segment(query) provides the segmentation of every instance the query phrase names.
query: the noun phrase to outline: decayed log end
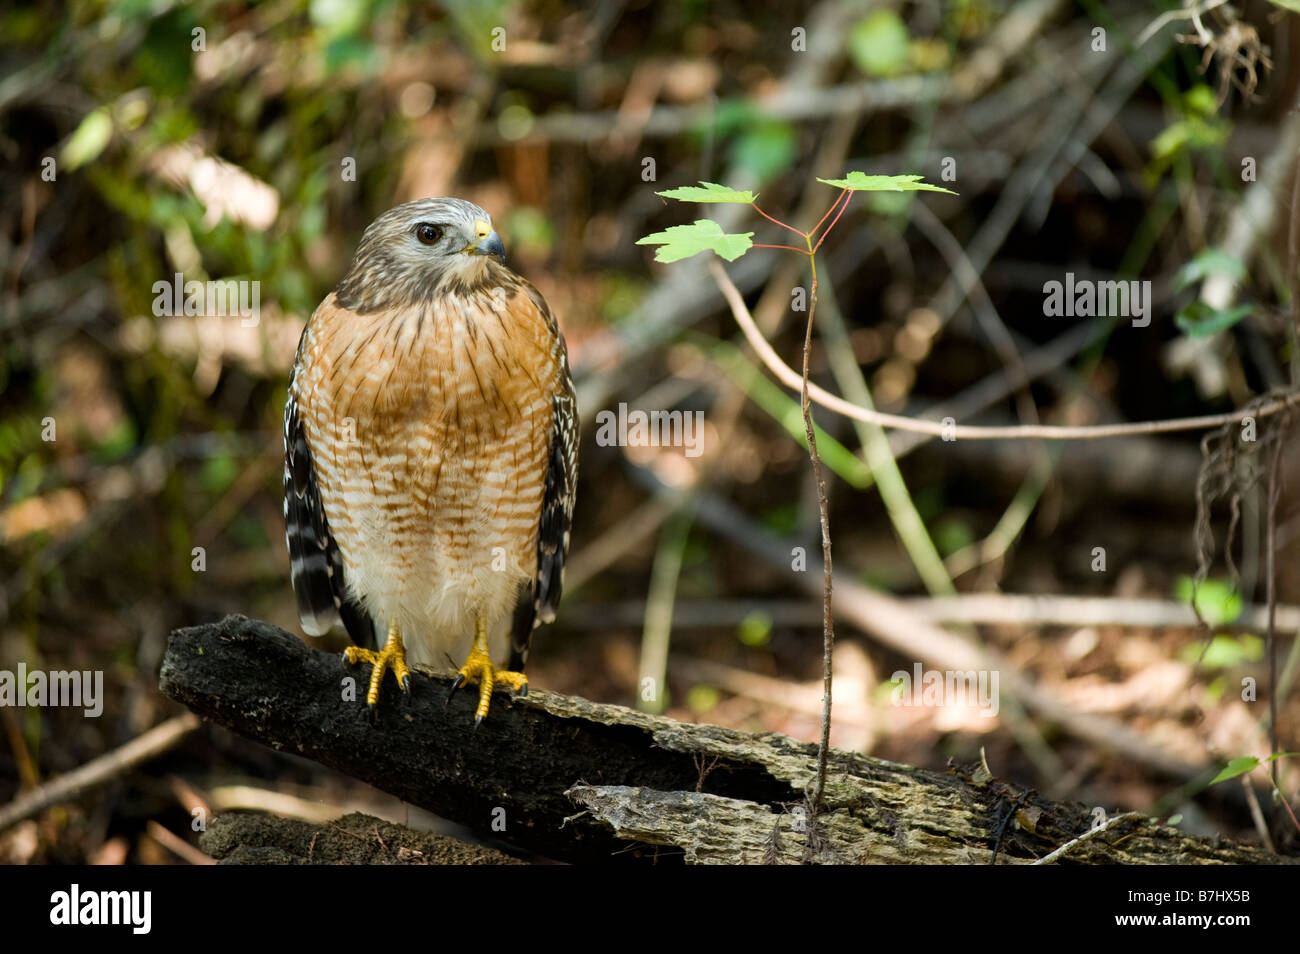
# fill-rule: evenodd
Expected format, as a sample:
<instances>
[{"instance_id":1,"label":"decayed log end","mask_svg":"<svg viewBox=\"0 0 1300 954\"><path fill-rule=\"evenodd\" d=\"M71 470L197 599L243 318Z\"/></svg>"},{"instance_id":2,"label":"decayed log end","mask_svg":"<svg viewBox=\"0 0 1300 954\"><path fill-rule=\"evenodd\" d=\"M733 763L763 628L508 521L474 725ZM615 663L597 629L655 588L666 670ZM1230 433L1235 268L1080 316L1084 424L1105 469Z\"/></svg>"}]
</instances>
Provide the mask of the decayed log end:
<instances>
[{"instance_id":1,"label":"decayed log end","mask_svg":"<svg viewBox=\"0 0 1300 954\"><path fill-rule=\"evenodd\" d=\"M419 831L355 811L325 825L253 811L231 811L217 817L200 838L200 848L223 864L325 865L348 864L429 865L494 865L526 863L487 846L469 844L445 835Z\"/></svg>"},{"instance_id":2,"label":"decayed log end","mask_svg":"<svg viewBox=\"0 0 1300 954\"><path fill-rule=\"evenodd\" d=\"M497 693L487 720L474 730L475 691L450 692L452 676L415 671L409 698L388 679L372 719L363 700L368 667L347 667L339 655L316 651L281 629L240 615L177 631L170 636L160 676L161 691L197 713L255 741L320 762L446 818L546 857L572 862L813 863L989 863L996 841L1000 864L1033 861L1090 831L1093 815L1086 805L1053 803L1029 789L957 772L937 773L839 751L831 752L825 809L812 823L804 803L815 771L816 747L776 734L755 735L708 725L692 725L534 688L522 699ZM1254 846L1195 838L1145 819L1134 819L1073 845L1061 860L1074 863L1264 863L1284 861ZM270 846L294 860L300 832ZM260 856L226 847L224 858L249 861Z\"/></svg>"}]
</instances>

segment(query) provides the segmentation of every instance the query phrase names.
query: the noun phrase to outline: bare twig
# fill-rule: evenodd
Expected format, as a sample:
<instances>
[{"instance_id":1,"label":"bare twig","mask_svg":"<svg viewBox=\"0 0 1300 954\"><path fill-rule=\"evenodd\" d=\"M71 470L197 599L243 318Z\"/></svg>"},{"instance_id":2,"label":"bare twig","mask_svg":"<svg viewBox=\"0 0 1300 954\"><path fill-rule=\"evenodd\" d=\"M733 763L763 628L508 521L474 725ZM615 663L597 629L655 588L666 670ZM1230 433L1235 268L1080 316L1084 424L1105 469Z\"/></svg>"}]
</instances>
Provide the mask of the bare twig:
<instances>
[{"instance_id":1,"label":"bare twig","mask_svg":"<svg viewBox=\"0 0 1300 954\"><path fill-rule=\"evenodd\" d=\"M147 822L146 830L150 837L166 848L192 865L213 865L217 863L215 859L195 847L156 821L151 819Z\"/></svg>"},{"instance_id":2,"label":"bare twig","mask_svg":"<svg viewBox=\"0 0 1300 954\"><path fill-rule=\"evenodd\" d=\"M1054 863L1074 848L1087 841L1097 837L1119 824L1126 821L1141 821L1146 817L1137 812L1129 812L1120 814L1108 819L1105 823L1090 829L1083 834L1061 846L1045 856L1033 862L1032 865L1044 865Z\"/></svg>"},{"instance_id":3,"label":"bare twig","mask_svg":"<svg viewBox=\"0 0 1300 954\"><path fill-rule=\"evenodd\" d=\"M1252 821L1263 843L1268 850L1276 851L1267 820L1264 816L1255 788L1250 779L1250 773L1246 773L1240 776L1240 781L1249 809Z\"/></svg>"},{"instance_id":4,"label":"bare twig","mask_svg":"<svg viewBox=\"0 0 1300 954\"><path fill-rule=\"evenodd\" d=\"M1111 323L1103 318L1079 323L1044 345L1024 354L1023 365L1027 384L1056 372L1079 353L1101 340L1110 333ZM944 417L951 417L955 420L973 416L1012 395L1020 384L1011 377L1010 369L1003 367L970 387L926 409L921 419L940 420ZM896 430L889 441L896 459L900 459L933 439L932 435Z\"/></svg>"},{"instance_id":5,"label":"bare twig","mask_svg":"<svg viewBox=\"0 0 1300 954\"><path fill-rule=\"evenodd\" d=\"M53 779L35 790L22 794L0 810L0 831L37 814L50 806L69 801L87 790L103 785L138 765L171 749L199 725L198 716L185 712L157 726L122 746L101 756L66 774Z\"/></svg>"},{"instance_id":6,"label":"bare twig","mask_svg":"<svg viewBox=\"0 0 1300 954\"><path fill-rule=\"evenodd\" d=\"M952 623L1030 627L1070 627L1111 626L1155 629L1196 627L1195 615L1189 604L1172 600L1048 594L989 593L964 593L949 597L897 597L917 619L936 624ZM820 619L820 610L800 600L728 600L676 601L672 622L675 629L731 627L756 614L771 620L774 626L814 626ZM565 627L589 629L639 625L646 612L644 599L576 604L566 610ZM1216 626L1216 632L1258 632L1267 628L1268 607L1248 604L1235 621ZM1288 638L1300 631L1300 606L1280 603L1276 607L1277 637Z\"/></svg>"},{"instance_id":7,"label":"bare twig","mask_svg":"<svg viewBox=\"0 0 1300 954\"><path fill-rule=\"evenodd\" d=\"M1300 392L1288 392L1254 406L1223 414L1131 423L1083 426L1016 425L1012 426L975 426L920 420L859 407L811 383L808 388L810 399L843 416L877 425L957 440L983 440L1007 438L1028 439L1088 440L1113 437L1207 429L1240 421L1247 417L1262 418L1271 416L1300 404ZM792 389L801 389L801 376L784 362L758 330L738 290L715 259L709 266L737 322L762 361L778 379Z\"/></svg>"}]
</instances>

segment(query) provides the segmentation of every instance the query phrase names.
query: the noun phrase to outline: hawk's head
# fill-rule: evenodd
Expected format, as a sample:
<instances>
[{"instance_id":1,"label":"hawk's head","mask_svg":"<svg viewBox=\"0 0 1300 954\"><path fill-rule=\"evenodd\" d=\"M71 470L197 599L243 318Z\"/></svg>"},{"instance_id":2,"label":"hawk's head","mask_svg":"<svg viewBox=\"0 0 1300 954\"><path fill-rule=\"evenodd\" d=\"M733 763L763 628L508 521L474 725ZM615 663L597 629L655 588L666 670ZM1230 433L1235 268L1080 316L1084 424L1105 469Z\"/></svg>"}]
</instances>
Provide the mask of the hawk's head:
<instances>
[{"instance_id":1,"label":"hawk's head","mask_svg":"<svg viewBox=\"0 0 1300 954\"><path fill-rule=\"evenodd\" d=\"M490 270L505 260L505 250L487 212L471 202L455 198L427 198L396 206L379 217L366 229L347 274L335 291L340 305L362 314L388 307L412 304L449 292L467 294L490 283Z\"/></svg>"}]
</instances>

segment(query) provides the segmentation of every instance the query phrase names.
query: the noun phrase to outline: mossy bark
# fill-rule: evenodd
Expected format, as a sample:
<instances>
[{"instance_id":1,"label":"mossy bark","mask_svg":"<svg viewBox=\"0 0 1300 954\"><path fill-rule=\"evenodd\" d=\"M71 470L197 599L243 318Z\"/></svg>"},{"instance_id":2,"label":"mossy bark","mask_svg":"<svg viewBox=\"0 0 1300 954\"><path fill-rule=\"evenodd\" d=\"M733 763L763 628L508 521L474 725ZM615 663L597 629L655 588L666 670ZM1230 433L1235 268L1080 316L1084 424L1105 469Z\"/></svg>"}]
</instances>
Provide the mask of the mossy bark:
<instances>
[{"instance_id":1,"label":"mossy bark","mask_svg":"<svg viewBox=\"0 0 1300 954\"><path fill-rule=\"evenodd\" d=\"M315 760L453 821L543 856L571 862L747 863L782 862L924 864L989 863L996 844L1000 864L1032 861L1090 831L1094 814L1082 804L1058 803L978 771L935 772L834 750L831 755L824 810L812 821L804 801L815 772L816 747L776 734L755 735L708 725L694 725L536 689L520 699L497 693L487 720L474 729L475 691L450 692L451 677L416 671L408 697L388 677L375 714L363 704L368 667L347 667L339 656L316 651L276 626L232 615L223 621L172 632L161 671L161 691L215 722L264 744ZM1266 863L1283 861L1256 846L1195 838L1139 817L1079 842L1059 859L1062 863Z\"/></svg>"}]
</instances>

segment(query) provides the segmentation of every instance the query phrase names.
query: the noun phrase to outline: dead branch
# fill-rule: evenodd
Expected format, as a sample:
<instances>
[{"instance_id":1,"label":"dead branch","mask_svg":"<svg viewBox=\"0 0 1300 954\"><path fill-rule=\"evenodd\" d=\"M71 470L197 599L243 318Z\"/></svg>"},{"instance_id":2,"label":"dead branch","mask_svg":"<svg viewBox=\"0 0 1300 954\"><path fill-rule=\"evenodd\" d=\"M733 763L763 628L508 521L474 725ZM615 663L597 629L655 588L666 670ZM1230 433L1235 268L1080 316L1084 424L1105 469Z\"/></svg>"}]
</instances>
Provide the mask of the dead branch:
<instances>
[{"instance_id":1,"label":"dead branch","mask_svg":"<svg viewBox=\"0 0 1300 954\"><path fill-rule=\"evenodd\" d=\"M850 419L911 432L947 437L952 440L1033 439L1085 440L1206 429L1237 423L1248 417L1259 419L1287 411L1300 403L1300 392L1282 392L1274 396L1262 396L1249 406L1233 412L1162 420L1096 425L1065 426L1043 425L987 426L956 425L880 412L851 403L816 385L808 385L811 399L825 408ZM792 389L802 389L801 377L773 349L756 326L739 290L716 259L709 259L708 267L747 339L763 363L781 383Z\"/></svg>"},{"instance_id":2,"label":"dead branch","mask_svg":"<svg viewBox=\"0 0 1300 954\"><path fill-rule=\"evenodd\" d=\"M186 713L168 720L120 747L17 797L0 810L0 831L39 813L48 807L70 801L82 793L116 779L132 768L171 749L199 726L199 722L193 715Z\"/></svg>"},{"instance_id":3,"label":"dead branch","mask_svg":"<svg viewBox=\"0 0 1300 954\"><path fill-rule=\"evenodd\" d=\"M689 724L535 689L521 700L497 695L490 718L473 730L473 693L449 695L450 677L415 673L410 699L393 690L382 697L374 726L361 703L344 701L345 680L357 677L337 656L313 650L288 633L262 622L233 615L218 623L176 631L170 638L160 677L162 692L243 736L323 763L463 825L552 858L577 862L623 860L752 863L779 861L914 863L987 863L1000 830L999 855L1008 863L1032 862L1091 830L1094 816L1089 806L1058 803L982 773L938 773L832 750L823 812L814 823L804 811L805 794L814 777L817 748L777 734L755 735L712 726ZM1075 863L1267 863L1282 860L1255 846L1199 839L1143 818L1126 821L1077 845L1068 856ZM205 851L227 857L233 848L218 849L205 839Z\"/></svg>"}]
</instances>

